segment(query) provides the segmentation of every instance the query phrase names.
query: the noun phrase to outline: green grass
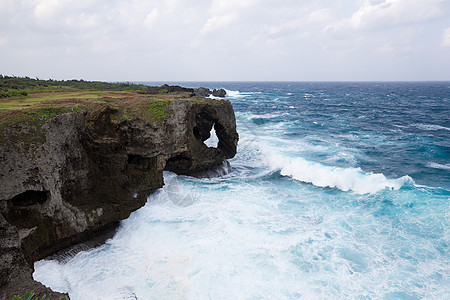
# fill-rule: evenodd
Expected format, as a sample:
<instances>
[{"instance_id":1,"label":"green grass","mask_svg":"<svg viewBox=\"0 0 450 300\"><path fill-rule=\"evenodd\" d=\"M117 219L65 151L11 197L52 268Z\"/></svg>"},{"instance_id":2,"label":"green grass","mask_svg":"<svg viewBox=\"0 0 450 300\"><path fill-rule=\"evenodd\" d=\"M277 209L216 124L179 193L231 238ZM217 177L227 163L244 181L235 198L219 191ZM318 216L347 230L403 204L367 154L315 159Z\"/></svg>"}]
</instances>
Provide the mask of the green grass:
<instances>
[{"instance_id":1,"label":"green grass","mask_svg":"<svg viewBox=\"0 0 450 300\"><path fill-rule=\"evenodd\" d=\"M167 117L168 113L166 110L167 105L169 101L167 100L163 101L159 100L161 101L151 102L148 107L148 112L150 112L153 118L157 120L160 119L164 119Z\"/></svg>"},{"instance_id":2,"label":"green grass","mask_svg":"<svg viewBox=\"0 0 450 300\"><path fill-rule=\"evenodd\" d=\"M91 126L98 112L108 107L117 111L111 116L113 123L138 118L152 122L160 122L174 113L170 105L171 101L183 100L198 103L209 103L213 104L220 101L194 96L189 92L168 92L167 86L151 88L151 95L134 90L141 85L127 84L116 84L80 81L65 81L61 82L50 80L45 81L27 78L7 77L0 75L0 89L17 89L26 88L27 96L20 96L0 98L0 143L2 144L10 142L29 145L35 142L45 141L45 132L41 128L46 121L58 115L69 112L84 113L86 126ZM110 88L113 90L88 90L93 87L98 87L104 89ZM8 127L22 124L27 126L20 126L6 130ZM84 90L75 90L78 88L84 88ZM59 91L48 91L57 89ZM125 90L116 90L121 88Z\"/></svg>"},{"instance_id":3,"label":"green grass","mask_svg":"<svg viewBox=\"0 0 450 300\"><path fill-rule=\"evenodd\" d=\"M123 83L112 83L96 81L75 80L77 79L69 80L62 80L60 81L51 79L45 80L37 79L26 77L6 76L0 75L0 98L22 96L26 96L27 94L40 92L61 91L79 91L83 90L112 91L139 91L148 88L147 86L140 84L134 84L129 82Z\"/></svg>"},{"instance_id":4,"label":"green grass","mask_svg":"<svg viewBox=\"0 0 450 300\"><path fill-rule=\"evenodd\" d=\"M39 104L43 104L53 102L60 100L75 99L86 99L95 100L99 101L106 102L112 101L111 98L121 98L126 93L131 93L129 92L118 92L96 91L90 91L88 92L85 91L81 92L59 92L48 93L34 94L27 97L1 98L0 101L0 110L13 110L29 108L35 106Z\"/></svg>"},{"instance_id":5,"label":"green grass","mask_svg":"<svg viewBox=\"0 0 450 300\"><path fill-rule=\"evenodd\" d=\"M17 295L13 296L13 300L47 300L51 300L46 298L46 294L42 295L40 298L36 297L34 292L28 292L24 294L22 298L20 295ZM58 299L61 300L68 300L67 296L63 296L65 297ZM34 299L32 298L35 297Z\"/></svg>"}]
</instances>

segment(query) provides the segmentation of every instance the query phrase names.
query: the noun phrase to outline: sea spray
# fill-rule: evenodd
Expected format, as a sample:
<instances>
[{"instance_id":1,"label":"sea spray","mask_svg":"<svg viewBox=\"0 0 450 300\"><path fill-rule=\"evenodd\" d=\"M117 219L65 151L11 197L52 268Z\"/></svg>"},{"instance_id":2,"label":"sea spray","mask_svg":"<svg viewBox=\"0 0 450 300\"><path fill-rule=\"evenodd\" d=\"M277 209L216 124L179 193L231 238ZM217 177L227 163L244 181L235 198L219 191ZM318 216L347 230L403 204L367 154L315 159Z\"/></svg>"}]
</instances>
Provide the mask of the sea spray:
<instances>
[{"instance_id":1,"label":"sea spray","mask_svg":"<svg viewBox=\"0 0 450 300\"><path fill-rule=\"evenodd\" d=\"M265 160L269 167L280 171L281 175L289 176L297 180L315 185L319 187L324 187L337 188L343 191L352 191L358 194L376 193L385 189L397 190L406 185L414 185L412 177L406 176L396 179L388 179L382 174L365 173L359 168L342 168L334 166L328 166L320 163L308 161L301 157L291 158L276 154L266 148L265 152Z\"/></svg>"}]
</instances>

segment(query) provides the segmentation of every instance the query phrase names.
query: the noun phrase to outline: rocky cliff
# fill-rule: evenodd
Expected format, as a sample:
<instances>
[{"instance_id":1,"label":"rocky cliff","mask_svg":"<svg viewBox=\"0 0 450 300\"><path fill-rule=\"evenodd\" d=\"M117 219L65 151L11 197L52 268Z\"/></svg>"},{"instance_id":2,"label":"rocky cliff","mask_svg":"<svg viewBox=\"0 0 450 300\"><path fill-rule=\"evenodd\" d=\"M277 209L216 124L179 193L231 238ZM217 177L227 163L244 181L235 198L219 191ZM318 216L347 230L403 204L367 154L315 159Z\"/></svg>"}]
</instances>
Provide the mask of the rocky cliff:
<instances>
[{"instance_id":1,"label":"rocky cliff","mask_svg":"<svg viewBox=\"0 0 450 300\"><path fill-rule=\"evenodd\" d=\"M113 227L120 221L128 217L131 212L143 206L149 193L163 186L163 170L169 170L177 173L198 176L209 170L219 167L225 160L235 156L238 138L233 109L229 101L199 98L192 95L161 98L133 95L120 102L114 98L101 99L92 106L73 101L69 103L73 110L57 109L59 113L37 117L33 113L33 121L13 122L0 130L0 297L30 291L39 292L46 289L31 277L34 262L67 247L87 239ZM217 148L208 147L203 142L209 137L211 128L215 129L219 142ZM47 294L58 296L47 290Z\"/></svg>"}]
</instances>

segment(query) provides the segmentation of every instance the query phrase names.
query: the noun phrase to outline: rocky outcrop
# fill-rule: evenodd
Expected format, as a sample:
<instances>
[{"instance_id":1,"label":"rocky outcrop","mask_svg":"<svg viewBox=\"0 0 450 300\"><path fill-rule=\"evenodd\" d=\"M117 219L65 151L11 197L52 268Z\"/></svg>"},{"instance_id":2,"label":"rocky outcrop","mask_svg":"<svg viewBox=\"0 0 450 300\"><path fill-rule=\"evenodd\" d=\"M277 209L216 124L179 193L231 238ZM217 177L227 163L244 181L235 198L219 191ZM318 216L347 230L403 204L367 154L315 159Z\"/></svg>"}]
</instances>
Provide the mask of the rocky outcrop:
<instances>
[{"instance_id":1,"label":"rocky outcrop","mask_svg":"<svg viewBox=\"0 0 450 300\"><path fill-rule=\"evenodd\" d=\"M233 109L229 101L206 99L168 101L165 109L167 116L149 121L141 118L122 119L117 117L118 111L104 103L94 111L77 113L65 113L49 119L40 128L21 123L7 127L1 134L0 147L0 298L5 295L8 300L15 294L30 291L40 291L46 289L32 280L31 273L34 262L69 246L87 239L113 227L120 221L128 217L131 212L143 206L149 193L163 186L163 169L183 174L198 176L221 165L226 159L235 156L238 138ZM209 137L211 128L215 129L219 142L217 148L208 147L203 142Z\"/></svg>"},{"instance_id":2,"label":"rocky outcrop","mask_svg":"<svg viewBox=\"0 0 450 300\"><path fill-rule=\"evenodd\" d=\"M188 93L192 96L207 97L211 96L224 98L226 95L226 90L222 89L215 89L212 91L209 89L204 87L194 88L187 88L179 86L171 86L166 84L159 87L155 86L150 86L145 89L141 90L140 93L147 94L171 93Z\"/></svg>"},{"instance_id":3,"label":"rocky outcrop","mask_svg":"<svg viewBox=\"0 0 450 300\"><path fill-rule=\"evenodd\" d=\"M212 96L217 97L225 97L226 95L226 91L223 89L214 89L212 92L210 89L202 87L199 88L195 89L194 90L194 94L197 96L204 97L208 97L212 95Z\"/></svg>"},{"instance_id":4,"label":"rocky outcrop","mask_svg":"<svg viewBox=\"0 0 450 300\"><path fill-rule=\"evenodd\" d=\"M226 91L223 89L215 89L212 91L212 95L216 97L225 97L226 95Z\"/></svg>"},{"instance_id":5,"label":"rocky outcrop","mask_svg":"<svg viewBox=\"0 0 450 300\"><path fill-rule=\"evenodd\" d=\"M210 89L202 87L194 89L194 92L196 96L205 97L209 97L212 93Z\"/></svg>"}]
</instances>

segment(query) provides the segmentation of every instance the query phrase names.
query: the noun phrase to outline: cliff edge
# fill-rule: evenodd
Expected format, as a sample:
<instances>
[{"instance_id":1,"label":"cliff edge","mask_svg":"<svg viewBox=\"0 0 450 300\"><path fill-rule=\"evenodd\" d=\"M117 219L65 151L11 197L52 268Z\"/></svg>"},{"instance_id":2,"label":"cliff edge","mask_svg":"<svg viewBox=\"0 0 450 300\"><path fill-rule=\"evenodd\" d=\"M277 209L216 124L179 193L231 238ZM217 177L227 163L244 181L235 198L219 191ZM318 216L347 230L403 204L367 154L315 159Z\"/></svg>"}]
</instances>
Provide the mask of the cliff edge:
<instances>
[{"instance_id":1,"label":"cliff edge","mask_svg":"<svg viewBox=\"0 0 450 300\"><path fill-rule=\"evenodd\" d=\"M229 101L203 98L181 91L151 95L131 92L73 93L42 93L30 96L22 109L4 109L0 128L0 297L11 298L13 294L22 294L29 291L46 293L51 297L60 297L59 293L53 293L32 279L33 263L58 251L85 240L113 227L143 205L151 192L163 186L163 169L182 174L198 176L222 165L225 160L235 155L238 140L234 112ZM217 147L207 147L204 142L209 136L213 127L219 140ZM8 101L21 101L17 98Z\"/></svg>"}]
</instances>

